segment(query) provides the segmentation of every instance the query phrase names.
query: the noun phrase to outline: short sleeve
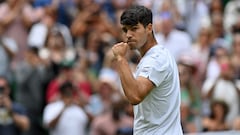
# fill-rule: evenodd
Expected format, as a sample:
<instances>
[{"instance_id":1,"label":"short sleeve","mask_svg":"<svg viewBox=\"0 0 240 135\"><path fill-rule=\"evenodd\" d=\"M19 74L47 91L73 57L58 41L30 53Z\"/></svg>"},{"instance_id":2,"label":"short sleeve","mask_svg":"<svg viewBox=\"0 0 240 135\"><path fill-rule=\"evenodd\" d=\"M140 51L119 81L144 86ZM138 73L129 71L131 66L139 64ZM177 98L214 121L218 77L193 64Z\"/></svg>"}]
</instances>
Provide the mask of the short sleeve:
<instances>
[{"instance_id":1,"label":"short sleeve","mask_svg":"<svg viewBox=\"0 0 240 135\"><path fill-rule=\"evenodd\" d=\"M5 46L6 47L13 53L17 53L18 51L18 46L14 39L10 38L3 38L3 42Z\"/></svg>"},{"instance_id":2,"label":"short sleeve","mask_svg":"<svg viewBox=\"0 0 240 135\"><path fill-rule=\"evenodd\" d=\"M14 112L21 115L27 115L27 113L26 108L23 108L25 107L18 103L13 103L12 110Z\"/></svg>"},{"instance_id":3,"label":"short sleeve","mask_svg":"<svg viewBox=\"0 0 240 135\"><path fill-rule=\"evenodd\" d=\"M214 84L216 80L214 79L206 79L204 83L203 82L202 90L202 94L206 94L210 91Z\"/></svg>"},{"instance_id":4,"label":"short sleeve","mask_svg":"<svg viewBox=\"0 0 240 135\"><path fill-rule=\"evenodd\" d=\"M43 116L43 122L46 126L47 125L54 119L58 116L62 109L63 109L64 105L62 102L54 102L56 103L51 103L47 105L44 109Z\"/></svg>"},{"instance_id":5,"label":"short sleeve","mask_svg":"<svg viewBox=\"0 0 240 135\"><path fill-rule=\"evenodd\" d=\"M156 59L151 59L147 60L145 63L141 64L144 66L140 69L138 76L144 77L147 78L154 83L154 85L158 87L166 78L169 75L170 71L169 63L165 60L163 61L159 61Z\"/></svg>"}]
</instances>

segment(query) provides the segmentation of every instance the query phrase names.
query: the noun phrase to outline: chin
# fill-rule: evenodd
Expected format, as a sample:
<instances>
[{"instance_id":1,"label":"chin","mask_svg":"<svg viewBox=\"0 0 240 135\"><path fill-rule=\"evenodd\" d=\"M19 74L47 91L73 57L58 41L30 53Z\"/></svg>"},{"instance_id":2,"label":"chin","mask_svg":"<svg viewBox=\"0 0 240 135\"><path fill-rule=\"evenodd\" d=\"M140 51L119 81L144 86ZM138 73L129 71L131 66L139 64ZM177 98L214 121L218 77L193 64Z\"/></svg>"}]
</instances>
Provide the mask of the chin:
<instances>
[{"instance_id":1,"label":"chin","mask_svg":"<svg viewBox=\"0 0 240 135\"><path fill-rule=\"evenodd\" d=\"M132 50L138 49L136 47L136 44L134 43L128 43L129 48Z\"/></svg>"},{"instance_id":2,"label":"chin","mask_svg":"<svg viewBox=\"0 0 240 135\"><path fill-rule=\"evenodd\" d=\"M137 48L135 46L131 45L129 45L130 50L136 50Z\"/></svg>"},{"instance_id":3,"label":"chin","mask_svg":"<svg viewBox=\"0 0 240 135\"><path fill-rule=\"evenodd\" d=\"M134 47L130 47L130 50L138 50Z\"/></svg>"}]
</instances>

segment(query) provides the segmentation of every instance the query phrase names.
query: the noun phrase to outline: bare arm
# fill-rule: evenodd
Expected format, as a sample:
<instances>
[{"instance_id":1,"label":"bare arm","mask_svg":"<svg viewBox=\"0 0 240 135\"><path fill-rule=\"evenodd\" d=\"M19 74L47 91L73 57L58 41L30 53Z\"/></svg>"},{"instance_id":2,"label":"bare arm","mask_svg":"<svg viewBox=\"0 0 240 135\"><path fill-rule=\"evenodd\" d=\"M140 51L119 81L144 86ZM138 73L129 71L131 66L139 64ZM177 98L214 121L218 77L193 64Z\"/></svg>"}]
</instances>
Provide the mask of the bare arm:
<instances>
[{"instance_id":1,"label":"bare arm","mask_svg":"<svg viewBox=\"0 0 240 135\"><path fill-rule=\"evenodd\" d=\"M67 107L71 105L73 103L73 99L71 98L67 98L65 99L61 99L64 101L65 105L64 106L57 116L52 120L51 120L47 126L50 128L55 128L63 114Z\"/></svg>"},{"instance_id":2,"label":"bare arm","mask_svg":"<svg viewBox=\"0 0 240 135\"><path fill-rule=\"evenodd\" d=\"M57 124L63 113L65 109L65 106L59 114L58 114L56 118L51 121L50 122L48 125L49 128L54 128Z\"/></svg>"},{"instance_id":3,"label":"bare arm","mask_svg":"<svg viewBox=\"0 0 240 135\"><path fill-rule=\"evenodd\" d=\"M118 43L120 44L116 44L112 49L113 52L115 57L115 63L117 66L117 71L119 74L121 81L121 82L125 95L129 101L130 103L135 105L140 103L140 102L144 100L144 99L153 88L155 87L153 83L148 79L143 77L139 77L135 78L134 77L130 68L127 60L125 57L126 52L128 48L128 45L125 43ZM121 52L122 51L124 52Z\"/></svg>"},{"instance_id":4,"label":"bare arm","mask_svg":"<svg viewBox=\"0 0 240 135\"><path fill-rule=\"evenodd\" d=\"M15 112L14 111L12 108L12 102L9 97L5 96L3 98L3 103L4 105L10 113L12 117L14 122L19 129L23 131L25 131L29 129L30 125L29 118L25 115L20 114Z\"/></svg>"},{"instance_id":5,"label":"bare arm","mask_svg":"<svg viewBox=\"0 0 240 135\"><path fill-rule=\"evenodd\" d=\"M25 0L18 0L17 2L12 9L10 9L8 13L2 17L1 22L0 21L1 25L4 25L2 26L6 27L13 22L15 18L19 15L19 12L20 14L22 9L22 5L24 1Z\"/></svg>"},{"instance_id":6,"label":"bare arm","mask_svg":"<svg viewBox=\"0 0 240 135\"><path fill-rule=\"evenodd\" d=\"M3 39L0 39L0 43L3 47L7 53L10 58L13 58L15 55L15 53L10 50L7 46L9 45L7 43L6 45L3 41ZM0 27L2 27L1 25Z\"/></svg>"},{"instance_id":7,"label":"bare arm","mask_svg":"<svg viewBox=\"0 0 240 135\"><path fill-rule=\"evenodd\" d=\"M10 24L11 24L18 14L18 10L17 12L14 8L13 10L9 12L7 16L4 17L4 19L2 19L0 23L1 23L2 26L6 27Z\"/></svg>"},{"instance_id":8,"label":"bare arm","mask_svg":"<svg viewBox=\"0 0 240 135\"><path fill-rule=\"evenodd\" d=\"M213 85L208 92L208 93L203 97L208 99L212 98L214 90L216 86L217 81L218 83L218 78L214 83Z\"/></svg>"},{"instance_id":9,"label":"bare arm","mask_svg":"<svg viewBox=\"0 0 240 135\"><path fill-rule=\"evenodd\" d=\"M23 131L25 131L29 129L30 125L30 124L29 120L27 116L18 114L16 113L12 113L12 116L14 121L17 126L18 127Z\"/></svg>"}]
</instances>

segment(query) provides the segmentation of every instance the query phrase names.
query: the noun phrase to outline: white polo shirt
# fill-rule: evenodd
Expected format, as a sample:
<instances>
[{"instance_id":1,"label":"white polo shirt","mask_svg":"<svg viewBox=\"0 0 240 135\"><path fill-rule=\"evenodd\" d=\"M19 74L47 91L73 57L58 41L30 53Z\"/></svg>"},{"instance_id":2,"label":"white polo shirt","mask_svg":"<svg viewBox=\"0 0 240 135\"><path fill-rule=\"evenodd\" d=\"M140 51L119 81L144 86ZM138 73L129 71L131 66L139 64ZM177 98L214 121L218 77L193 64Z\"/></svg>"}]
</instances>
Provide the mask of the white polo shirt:
<instances>
[{"instance_id":1,"label":"white polo shirt","mask_svg":"<svg viewBox=\"0 0 240 135\"><path fill-rule=\"evenodd\" d=\"M177 66L175 60L171 55L167 49L160 45L156 45L149 50L147 52L143 57L138 65L136 70L135 77L140 76L147 78L153 82L156 86L145 98L142 102L134 106L134 135L182 135L182 128L180 122L180 88L178 72Z\"/></svg>"},{"instance_id":2,"label":"white polo shirt","mask_svg":"<svg viewBox=\"0 0 240 135\"><path fill-rule=\"evenodd\" d=\"M82 108L77 105L73 105L75 104L72 105L65 109L58 122L55 128L51 129L50 130L50 135L85 135L86 133L86 129L88 121L88 118L84 111L83 112ZM57 101L47 105L44 110L43 119L43 123L46 125L48 125L52 120L56 118L63 108L64 107L64 103L61 101Z\"/></svg>"}]
</instances>

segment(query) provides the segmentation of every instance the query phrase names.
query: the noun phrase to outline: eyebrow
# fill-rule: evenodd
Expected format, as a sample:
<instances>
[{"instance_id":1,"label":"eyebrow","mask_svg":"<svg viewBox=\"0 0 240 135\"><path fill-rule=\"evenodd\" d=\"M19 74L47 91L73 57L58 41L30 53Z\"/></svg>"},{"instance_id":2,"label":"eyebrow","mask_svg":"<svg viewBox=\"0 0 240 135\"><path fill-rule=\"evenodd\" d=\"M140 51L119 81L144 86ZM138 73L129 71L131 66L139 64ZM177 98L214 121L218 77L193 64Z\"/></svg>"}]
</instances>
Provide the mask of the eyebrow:
<instances>
[{"instance_id":1,"label":"eyebrow","mask_svg":"<svg viewBox=\"0 0 240 135\"><path fill-rule=\"evenodd\" d=\"M123 28L122 26L122 31L126 32L127 30L128 29L124 26Z\"/></svg>"},{"instance_id":2,"label":"eyebrow","mask_svg":"<svg viewBox=\"0 0 240 135\"><path fill-rule=\"evenodd\" d=\"M124 25L122 28L123 31L128 29L135 28L133 27L138 28L139 27L138 23L137 25L129 26L131 25Z\"/></svg>"}]
</instances>

